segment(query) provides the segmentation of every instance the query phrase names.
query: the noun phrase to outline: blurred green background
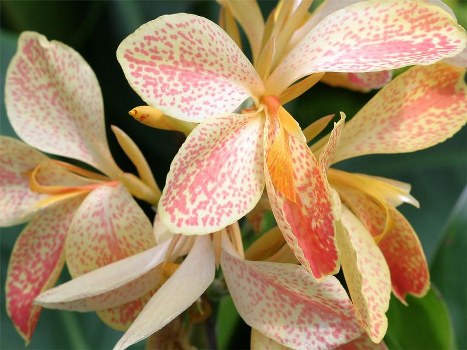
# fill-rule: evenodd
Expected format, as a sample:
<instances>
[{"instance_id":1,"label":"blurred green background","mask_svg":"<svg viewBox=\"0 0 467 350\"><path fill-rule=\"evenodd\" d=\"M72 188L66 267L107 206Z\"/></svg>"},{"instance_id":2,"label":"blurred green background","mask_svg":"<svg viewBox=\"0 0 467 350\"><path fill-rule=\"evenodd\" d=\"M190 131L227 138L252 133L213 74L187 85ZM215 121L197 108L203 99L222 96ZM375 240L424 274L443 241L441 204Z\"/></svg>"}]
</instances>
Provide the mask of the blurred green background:
<instances>
[{"instance_id":1,"label":"blurred green background","mask_svg":"<svg viewBox=\"0 0 467 350\"><path fill-rule=\"evenodd\" d=\"M386 341L391 349L436 349L467 348L466 335L466 304L467 192L465 188L467 176L467 132L465 128L455 136L440 146L413 154L378 156L367 156L343 163L338 166L352 171L388 177L411 183L413 187L412 193L421 203L420 210L404 205L401 209L419 234L431 267L433 282L444 297L446 304L435 290L423 299L409 298L409 309L393 299L389 313L390 323ZM107 125L114 124L126 131L144 151L159 182L162 188L172 158L183 141L183 137L176 133L150 129L133 120L127 113L132 107L143 104L127 83L115 57L115 52L119 42L142 24L163 14L182 12L194 13L217 21L219 7L215 2L193 1L3 1L0 3L1 85L3 95L5 71L16 48L16 42L19 32L26 30L38 31L51 39L62 41L81 53L95 71L103 91ZM93 313L83 314L44 310L28 349L111 349L122 333L109 329ZM360 94L319 84L287 108L303 126L322 116L343 111L350 117L374 94ZM24 343L13 327L5 312L4 286L8 261L14 242L22 227L1 228L1 304L0 349L23 349ZM218 348L247 348L249 343L248 329L242 324L229 300L225 298L220 305L217 326L213 330L217 336ZM119 148L113 134L107 133L112 151L122 170L133 171L132 166ZM449 1L461 24L466 27L467 1ZM1 134L13 136L14 132L8 122L2 98L1 113ZM261 2L263 13L268 13L276 2ZM141 342L133 348L145 348Z\"/></svg>"}]
</instances>

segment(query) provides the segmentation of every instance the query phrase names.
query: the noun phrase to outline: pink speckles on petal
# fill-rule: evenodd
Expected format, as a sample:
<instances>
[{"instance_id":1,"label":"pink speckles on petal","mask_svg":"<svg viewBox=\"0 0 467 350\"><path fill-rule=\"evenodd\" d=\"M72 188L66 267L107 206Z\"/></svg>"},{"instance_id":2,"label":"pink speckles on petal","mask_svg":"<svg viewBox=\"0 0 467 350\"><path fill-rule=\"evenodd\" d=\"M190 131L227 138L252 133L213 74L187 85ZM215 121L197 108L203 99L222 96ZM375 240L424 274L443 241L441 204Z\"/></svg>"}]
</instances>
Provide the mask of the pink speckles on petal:
<instances>
[{"instance_id":1,"label":"pink speckles on petal","mask_svg":"<svg viewBox=\"0 0 467 350\"><path fill-rule=\"evenodd\" d=\"M373 342L380 342L386 333L387 327L387 319L385 314L389 306L391 290L391 283L389 270L383 255L374 241L372 236L354 215L343 205L341 218L343 226L337 230L337 239L338 245L341 255L341 262L344 274L353 303L356 307L358 320Z\"/></svg>"},{"instance_id":2,"label":"pink speckles on petal","mask_svg":"<svg viewBox=\"0 0 467 350\"><path fill-rule=\"evenodd\" d=\"M45 210L31 221L22 232L15 244L9 263L6 284L6 303L7 311L15 326L24 339L29 342L38 321L41 307L33 305L34 298L43 291L53 286L60 275L64 262L64 243L67 232L75 211L83 198L74 198L52 208Z\"/></svg>"},{"instance_id":3,"label":"pink speckles on petal","mask_svg":"<svg viewBox=\"0 0 467 350\"><path fill-rule=\"evenodd\" d=\"M278 94L297 79L316 72L367 72L394 69L408 65L419 64L427 65L458 54L465 48L466 36L465 32L448 13L438 7L421 0L408 1L404 0L370 0L357 3L330 14L308 33L289 54L268 79L266 87L269 94Z\"/></svg>"},{"instance_id":4,"label":"pink speckles on petal","mask_svg":"<svg viewBox=\"0 0 467 350\"><path fill-rule=\"evenodd\" d=\"M201 124L190 134L173 161L167 178L167 182L159 204L158 214L169 230L173 232L180 232L188 234L204 234L218 230L236 221L248 213L258 203L264 188L262 135L264 122L261 115L255 114L233 115L221 118L212 119Z\"/></svg>"},{"instance_id":5,"label":"pink speckles on petal","mask_svg":"<svg viewBox=\"0 0 467 350\"><path fill-rule=\"evenodd\" d=\"M185 120L199 122L207 118L232 112L248 97L260 95L263 89L262 83L254 68L232 39L219 27L207 19L189 14L165 15L145 24L121 43L117 51L117 57L131 86L147 103L161 110L168 115Z\"/></svg>"},{"instance_id":6,"label":"pink speckles on petal","mask_svg":"<svg viewBox=\"0 0 467 350\"><path fill-rule=\"evenodd\" d=\"M44 36L31 32L25 32L19 37L18 51L11 61L6 75L5 102L9 119L17 134L26 142L42 151L84 161L109 175L114 175L117 169L106 143L102 97L99 85L93 71L79 54L69 47L61 43L53 41L49 42Z\"/></svg>"},{"instance_id":7,"label":"pink speckles on petal","mask_svg":"<svg viewBox=\"0 0 467 350\"><path fill-rule=\"evenodd\" d=\"M353 307L344 289L335 277L329 276L318 283L301 265L247 261L242 259L236 254L231 245L224 237L221 264L228 287L238 311L247 324L278 343L294 349L331 349L341 344L349 342L361 334L361 330L356 321Z\"/></svg>"},{"instance_id":8,"label":"pink speckles on petal","mask_svg":"<svg viewBox=\"0 0 467 350\"><path fill-rule=\"evenodd\" d=\"M363 335L356 339L335 349L336 350L389 350L384 342L377 343L377 344L372 341L371 340L366 334L363 334Z\"/></svg>"},{"instance_id":9,"label":"pink speckles on petal","mask_svg":"<svg viewBox=\"0 0 467 350\"><path fill-rule=\"evenodd\" d=\"M296 189L297 199L295 203L287 199L275 189L268 172L267 165L265 169L266 187L273 212L278 225L290 247L301 264L318 279L338 271L338 255L335 243L334 218L331 197L326 178L314 156L306 144L295 137L289 136L289 143L294 170L294 182ZM268 136L265 133L265 144L268 144L274 133L271 126Z\"/></svg>"},{"instance_id":10,"label":"pink speckles on petal","mask_svg":"<svg viewBox=\"0 0 467 350\"><path fill-rule=\"evenodd\" d=\"M465 69L448 65L444 63L440 63L430 66L418 66L412 68L395 79L387 85L360 110L345 127L335 158L335 162L360 155L379 153L392 153L409 152L427 148L445 140L458 131L467 122L467 88L464 81Z\"/></svg>"}]
</instances>

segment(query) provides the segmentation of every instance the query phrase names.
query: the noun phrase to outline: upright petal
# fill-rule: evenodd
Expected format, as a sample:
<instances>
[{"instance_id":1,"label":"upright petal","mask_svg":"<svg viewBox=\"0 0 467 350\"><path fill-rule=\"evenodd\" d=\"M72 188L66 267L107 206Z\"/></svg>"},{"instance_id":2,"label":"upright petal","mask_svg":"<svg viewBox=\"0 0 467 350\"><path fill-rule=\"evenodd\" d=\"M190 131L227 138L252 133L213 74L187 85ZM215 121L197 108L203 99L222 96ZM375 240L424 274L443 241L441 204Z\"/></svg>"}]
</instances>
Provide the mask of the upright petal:
<instances>
[{"instance_id":1,"label":"upright petal","mask_svg":"<svg viewBox=\"0 0 467 350\"><path fill-rule=\"evenodd\" d=\"M150 248L154 245L154 238L150 221L128 192L121 184L116 187L101 186L88 195L78 210L71 226L66 242L66 259L68 268L73 278L100 267ZM135 301L120 307L116 310L100 311L99 316L108 324L118 329L122 329L133 320L130 316L136 316L145 304Z\"/></svg>"},{"instance_id":2,"label":"upright petal","mask_svg":"<svg viewBox=\"0 0 467 350\"><path fill-rule=\"evenodd\" d=\"M337 229L337 240L339 248L341 252L341 262L344 274L352 300L357 310L357 317L361 324L373 342L379 343L385 335L387 328L387 319L385 315L389 305L391 290L391 285L389 269L381 252L374 241L371 235L354 215L344 206L342 213L342 223L345 228Z\"/></svg>"},{"instance_id":3,"label":"upright petal","mask_svg":"<svg viewBox=\"0 0 467 350\"><path fill-rule=\"evenodd\" d=\"M165 114L188 121L200 122L206 118L232 112L249 97L260 95L263 89L262 83L254 68L232 39L216 24L202 17L183 13L163 16L145 24L121 43L117 51L117 57L129 83L145 102L159 109Z\"/></svg>"},{"instance_id":4,"label":"upright petal","mask_svg":"<svg viewBox=\"0 0 467 350\"><path fill-rule=\"evenodd\" d=\"M362 331L355 318L353 307L344 289L335 277L329 276L318 283L301 265L248 261L241 259L224 236L221 264L228 287L238 311L246 323L280 344L296 349L331 349L338 345L349 342L359 336Z\"/></svg>"},{"instance_id":5,"label":"upright petal","mask_svg":"<svg viewBox=\"0 0 467 350\"><path fill-rule=\"evenodd\" d=\"M5 102L10 121L17 134L27 143L42 151L84 161L111 176L118 171L107 145L104 122L102 94L98 83L93 71L80 55L71 48L59 42L53 41L49 42L44 36L33 32L25 32L19 37L18 51L11 61L6 75Z\"/></svg>"},{"instance_id":6,"label":"upright petal","mask_svg":"<svg viewBox=\"0 0 467 350\"><path fill-rule=\"evenodd\" d=\"M151 273L163 262L167 254L167 249L169 245L168 241L142 252L114 262L79 276L59 286L45 292L36 298L35 303L48 308L78 311L85 311L98 310L120 305L134 299L133 295L139 295L138 290L144 289L147 282L154 283L158 279L151 279L155 276Z\"/></svg>"},{"instance_id":7,"label":"upright petal","mask_svg":"<svg viewBox=\"0 0 467 350\"><path fill-rule=\"evenodd\" d=\"M351 5L329 15L316 26L301 40L272 74L265 85L269 94L278 94L296 80L315 72L365 72L387 70L415 64L427 65L459 53L466 47L466 33L449 14L439 7L420 0L407 1L403 0L368 0Z\"/></svg>"},{"instance_id":8,"label":"upright petal","mask_svg":"<svg viewBox=\"0 0 467 350\"><path fill-rule=\"evenodd\" d=\"M434 65L413 67L395 79L385 87L365 105L345 127L335 158L335 162L360 155L379 153L395 153L415 151L429 147L445 140L457 132L467 122L467 88L464 81L465 69L448 65L444 63L439 63Z\"/></svg>"},{"instance_id":9,"label":"upright petal","mask_svg":"<svg viewBox=\"0 0 467 350\"><path fill-rule=\"evenodd\" d=\"M378 245L384 256L389 267L391 274L393 293L402 303L406 304L405 297L408 293L420 297L424 296L430 287L430 281L429 272L426 259L420 242L414 230L405 217L394 208L388 208L393 221L393 226L378 244Z\"/></svg>"},{"instance_id":10,"label":"upright petal","mask_svg":"<svg viewBox=\"0 0 467 350\"><path fill-rule=\"evenodd\" d=\"M173 161L167 178L166 185L159 203L158 214L170 232L189 234L204 234L216 231L238 220L252 210L260 198L264 189L262 136L263 128L263 117L257 113L252 113L212 119L201 124L190 134Z\"/></svg>"},{"instance_id":11,"label":"upright petal","mask_svg":"<svg viewBox=\"0 0 467 350\"><path fill-rule=\"evenodd\" d=\"M75 212L83 198L74 198L57 206L45 210L31 221L21 233L16 242L9 263L5 288L7 312L19 333L28 343L33 333L39 318L41 308L33 304L35 297L55 284L62 270L64 263L64 246L65 238Z\"/></svg>"},{"instance_id":12,"label":"upright petal","mask_svg":"<svg viewBox=\"0 0 467 350\"><path fill-rule=\"evenodd\" d=\"M334 223L334 217L332 203L332 196L329 190L329 186L318 162L305 143L294 137L289 137L289 143L293 166L296 202L289 200L280 192L275 189L269 174L268 167L264 166L267 192L276 221L290 247L301 264L315 277L319 279L327 275L335 273L339 269L338 262L338 253L335 242ZM275 132L272 124L267 121L269 133L265 133L265 144L268 148L271 139Z\"/></svg>"},{"instance_id":13,"label":"upright petal","mask_svg":"<svg viewBox=\"0 0 467 350\"><path fill-rule=\"evenodd\" d=\"M196 238L195 244L186 258L180 266L175 272L150 300L133 323L114 348L115 350L124 349L133 344L148 337L166 325L196 301L208 287L214 279L215 269L215 260L210 238L209 236L202 236Z\"/></svg>"}]
</instances>

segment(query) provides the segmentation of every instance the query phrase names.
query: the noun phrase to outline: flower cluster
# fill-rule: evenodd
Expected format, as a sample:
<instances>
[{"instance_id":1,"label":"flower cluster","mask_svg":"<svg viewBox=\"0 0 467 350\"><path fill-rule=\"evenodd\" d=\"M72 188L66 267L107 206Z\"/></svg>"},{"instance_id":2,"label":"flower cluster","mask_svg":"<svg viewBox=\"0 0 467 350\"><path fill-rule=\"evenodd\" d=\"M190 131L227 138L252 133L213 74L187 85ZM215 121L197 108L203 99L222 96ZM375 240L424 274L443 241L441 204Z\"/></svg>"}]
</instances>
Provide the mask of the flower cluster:
<instances>
[{"instance_id":1,"label":"flower cluster","mask_svg":"<svg viewBox=\"0 0 467 350\"><path fill-rule=\"evenodd\" d=\"M349 158L370 154L413 152L441 143L462 128L467 119L467 88L464 81L466 34L448 7L438 0L376 0L356 1L327 0L310 15L311 0L281 1L264 22L257 2L220 0L221 16L218 25L203 17L187 14L165 15L143 25L121 43L116 56L130 85L148 105L134 108L129 114L147 126L183 132L187 137L171 164L162 193L140 149L120 128L111 127L121 147L135 165L138 175L123 172L116 164L107 145L101 92L94 74L82 57L69 47L32 32L23 33L6 77L5 100L9 119L22 141L2 136L0 200L3 210L0 225L7 226L30 221L17 240L9 266L6 290L8 313L19 332L28 342L37 323L41 307L81 311L96 311L101 319L114 328L127 331L115 347L121 350L147 337L167 348L189 348L189 325L204 321L211 311L205 292L215 280L224 282L242 319L252 328L252 349L281 349L386 348L382 341L388 326L387 313L391 292L405 304L405 295L423 296L431 285L426 260L415 231L397 208L402 202L418 206L408 184L387 178L344 172L333 165ZM342 113L329 134L317 139L335 116L325 116L303 129L284 106L320 82L362 91L383 87L354 117ZM242 218L255 211L259 221L266 210L271 210L277 224L245 250ZM158 207L153 226L133 197ZM53 289L65 262L73 280ZM251 63L243 52L238 22L246 35L252 58ZM90 166L50 158L38 151L78 160ZM414 65L393 79L391 70ZM334 277L342 268L343 278ZM188 324L179 320L187 314Z\"/></svg>"}]
</instances>

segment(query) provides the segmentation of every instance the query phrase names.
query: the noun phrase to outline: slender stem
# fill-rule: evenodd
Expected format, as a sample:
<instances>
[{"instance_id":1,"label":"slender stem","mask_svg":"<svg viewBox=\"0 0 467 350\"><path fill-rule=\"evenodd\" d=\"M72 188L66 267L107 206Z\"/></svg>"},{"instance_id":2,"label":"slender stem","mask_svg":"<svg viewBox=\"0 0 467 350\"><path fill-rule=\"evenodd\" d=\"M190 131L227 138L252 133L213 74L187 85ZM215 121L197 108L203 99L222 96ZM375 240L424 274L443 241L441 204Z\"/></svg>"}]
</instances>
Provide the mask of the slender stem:
<instances>
[{"instance_id":1,"label":"slender stem","mask_svg":"<svg viewBox=\"0 0 467 350\"><path fill-rule=\"evenodd\" d=\"M65 330L72 344L72 348L78 350L87 350L92 348L88 345L82 332L79 323L78 323L76 314L72 312L58 312L63 322Z\"/></svg>"}]
</instances>

